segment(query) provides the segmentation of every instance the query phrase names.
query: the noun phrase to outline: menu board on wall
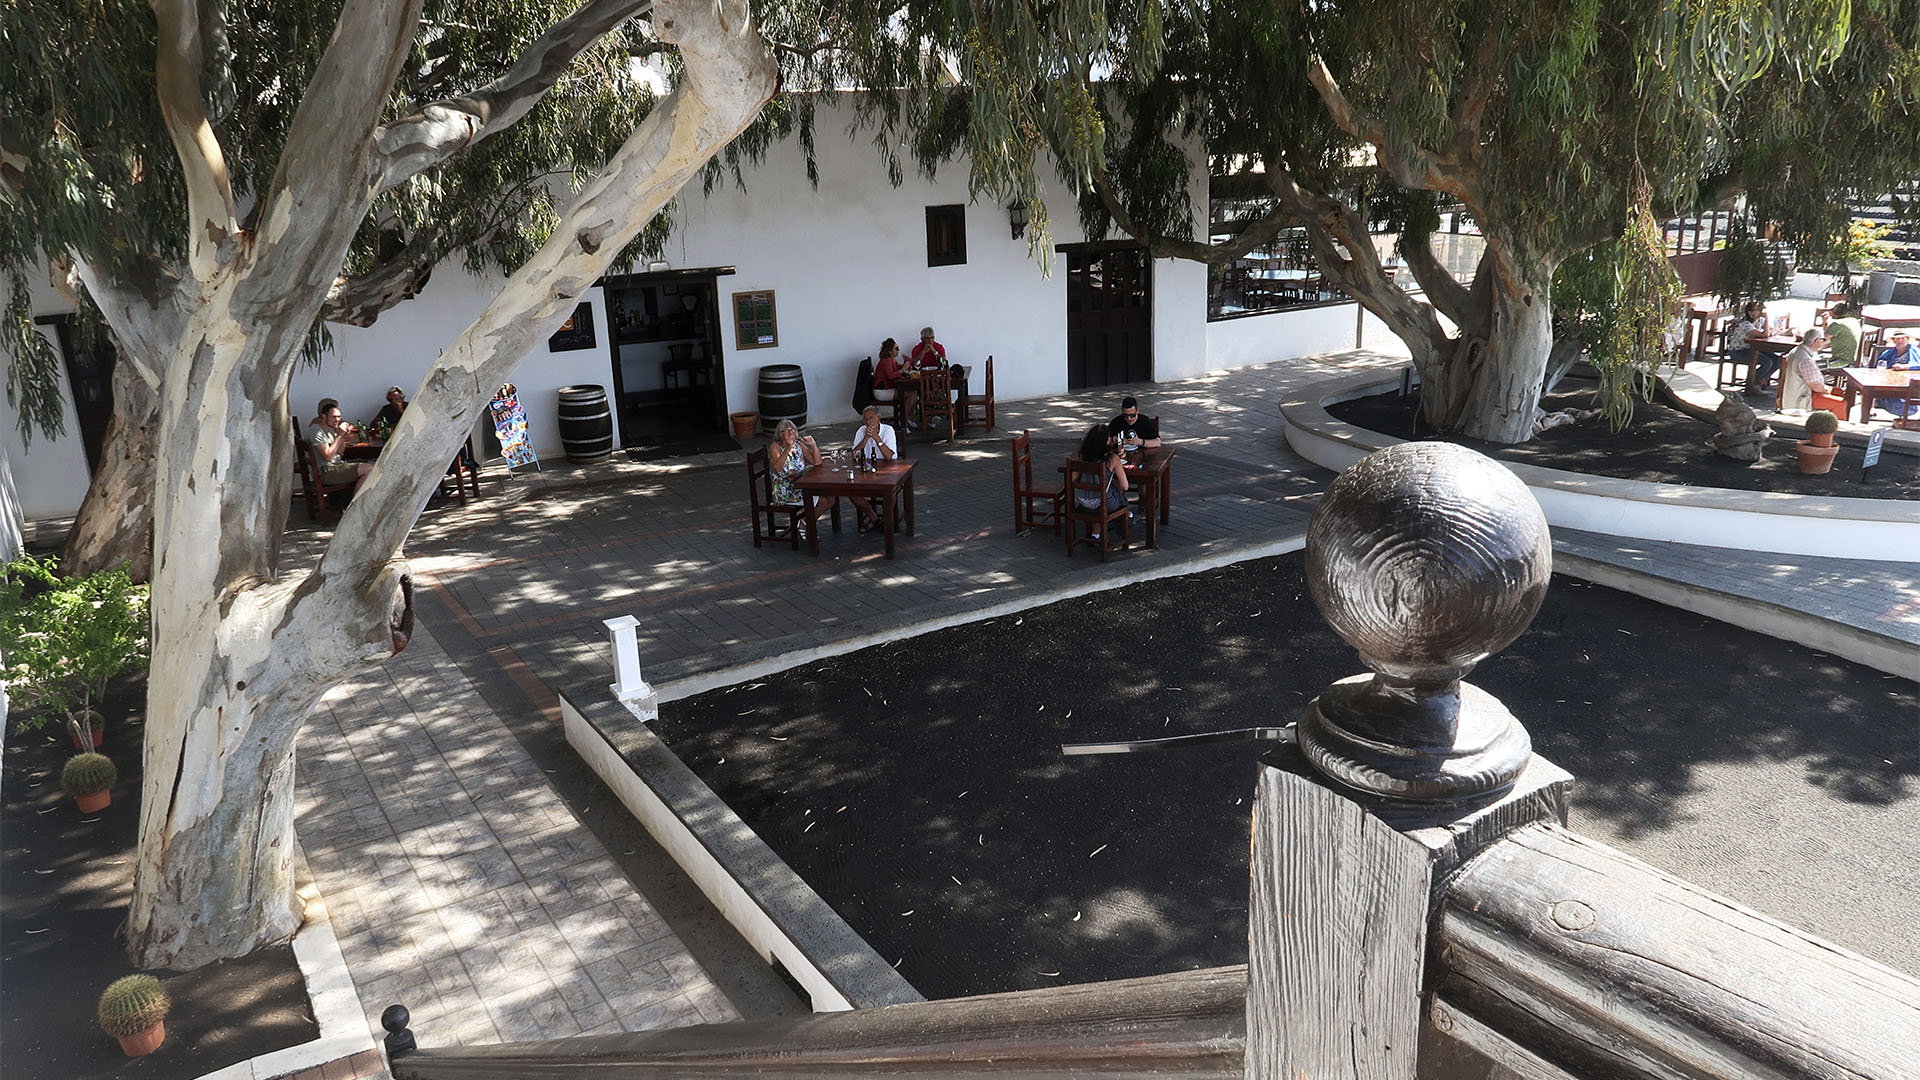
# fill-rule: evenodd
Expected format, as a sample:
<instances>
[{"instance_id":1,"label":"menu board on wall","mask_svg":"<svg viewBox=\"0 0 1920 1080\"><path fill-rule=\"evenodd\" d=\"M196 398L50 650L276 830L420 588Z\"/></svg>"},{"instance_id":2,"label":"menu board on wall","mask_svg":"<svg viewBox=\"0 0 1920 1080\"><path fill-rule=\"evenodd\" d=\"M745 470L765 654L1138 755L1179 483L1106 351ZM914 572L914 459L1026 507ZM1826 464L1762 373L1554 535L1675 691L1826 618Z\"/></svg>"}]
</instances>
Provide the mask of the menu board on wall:
<instances>
[{"instance_id":1,"label":"menu board on wall","mask_svg":"<svg viewBox=\"0 0 1920 1080\"><path fill-rule=\"evenodd\" d=\"M776 347L778 343L773 290L732 293L732 297L737 349Z\"/></svg>"}]
</instances>

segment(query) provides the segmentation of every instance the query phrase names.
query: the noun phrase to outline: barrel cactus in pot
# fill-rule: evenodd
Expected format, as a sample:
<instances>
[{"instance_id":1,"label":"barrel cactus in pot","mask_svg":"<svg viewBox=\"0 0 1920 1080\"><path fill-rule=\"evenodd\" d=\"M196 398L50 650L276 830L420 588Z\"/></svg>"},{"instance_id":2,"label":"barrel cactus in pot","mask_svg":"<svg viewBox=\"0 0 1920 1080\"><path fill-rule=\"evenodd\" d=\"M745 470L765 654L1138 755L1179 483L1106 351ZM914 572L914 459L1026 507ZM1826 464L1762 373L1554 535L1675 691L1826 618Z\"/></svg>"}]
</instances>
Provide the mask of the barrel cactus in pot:
<instances>
[{"instance_id":1,"label":"barrel cactus in pot","mask_svg":"<svg viewBox=\"0 0 1920 1080\"><path fill-rule=\"evenodd\" d=\"M94 813L106 807L111 802L111 788L117 780L117 769L111 759L102 754L88 752L72 756L61 770L60 783L63 790L74 799L77 807L83 813Z\"/></svg>"},{"instance_id":2,"label":"barrel cactus in pot","mask_svg":"<svg viewBox=\"0 0 1920 1080\"><path fill-rule=\"evenodd\" d=\"M98 1022L103 1031L119 1040L124 1053L130 1057L138 1057L157 1049L165 1040L164 1022L170 1007L170 1000L157 979L149 975L132 975L116 980L103 991L98 1004Z\"/></svg>"},{"instance_id":3,"label":"barrel cactus in pot","mask_svg":"<svg viewBox=\"0 0 1920 1080\"><path fill-rule=\"evenodd\" d=\"M1838 418L1831 412L1824 410L1815 410L1808 415L1805 426L1809 439L1796 442L1799 470L1804 474L1823 474L1830 470L1838 449L1833 440L1839 425Z\"/></svg>"}]
</instances>

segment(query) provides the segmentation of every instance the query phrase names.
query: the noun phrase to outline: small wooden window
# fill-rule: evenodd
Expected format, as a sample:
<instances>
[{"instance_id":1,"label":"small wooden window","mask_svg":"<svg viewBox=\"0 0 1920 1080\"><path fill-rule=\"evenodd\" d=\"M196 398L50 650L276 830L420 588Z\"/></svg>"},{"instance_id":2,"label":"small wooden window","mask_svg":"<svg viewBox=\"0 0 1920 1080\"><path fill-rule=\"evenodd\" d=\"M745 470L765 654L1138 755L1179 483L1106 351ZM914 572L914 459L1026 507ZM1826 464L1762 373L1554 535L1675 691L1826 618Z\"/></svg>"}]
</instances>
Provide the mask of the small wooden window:
<instances>
[{"instance_id":1,"label":"small wooden window","mask_svg":"<svg viewBox=\"0 0 1920 1080\"><path fill-rule=\"evenodd\" d=\"M957 265L966 263L965 205L960 204L927 207L926 216L929 266Z\"/></svg>"},{"instance_id":2,"label":"small wooden window","mask_svg":"<svg viewBox=\"0 0 1920 1080\"><path fill-rule=\"evenodd\" d=\"M732 293L732 299L736 336L736 348L742 350L778 346L774 294L772 290Z\"/></svg>"}]
</instances>

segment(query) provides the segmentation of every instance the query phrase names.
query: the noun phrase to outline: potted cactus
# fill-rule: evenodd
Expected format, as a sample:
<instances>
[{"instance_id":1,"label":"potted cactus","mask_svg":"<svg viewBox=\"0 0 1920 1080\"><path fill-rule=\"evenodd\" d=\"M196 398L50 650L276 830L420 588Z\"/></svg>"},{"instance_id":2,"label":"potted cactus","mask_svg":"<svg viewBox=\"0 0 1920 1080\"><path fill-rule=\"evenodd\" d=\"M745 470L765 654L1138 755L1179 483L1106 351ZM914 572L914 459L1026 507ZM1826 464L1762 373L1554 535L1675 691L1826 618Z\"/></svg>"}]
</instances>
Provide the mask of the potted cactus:
<instances>
[{"instance_id":1,"label":"potted cactus","mask_svg":"<svg viewBox=\"0 0 1920 1080\"><path fill-rule=\"evenodd\" d=\"M1796 442L1799 469L1802 474L1823 474L1830 470L1838 449L1834 444L1833 438L1838 429L1838 418L1831 412L1824 410L1814 410L1807 418L1805 426L1809 439Z\"/></svg>"},{"instance_id":2,"label":"potted cactus","mask_svg":"<svg viewBox=\"0 0 1920 1080\"><path fill-rule=\"evenodd\" d=\"M110 804L112 786L117 780L117 770L111 759L99 753L87 752L72 756L61 770L60 783L63 790L74 799L77 807L83 813L95 813Z\"/></svg>"},{"instance_id":3,"label":"potted cactus","mask_svg":"<svg viewBox=\"0 0 1920 1080\"><path fill-rule=\"evenodd\" d=\"M158 980L152 976L143 974L124 977L111 983L100 996L97 1013L98 1021L103 1031L116 1038L127 1057L138 1057L156 1050L165 1040L164 1021L170 1007L170 1000Z\"/></svg>"}]
</instances>

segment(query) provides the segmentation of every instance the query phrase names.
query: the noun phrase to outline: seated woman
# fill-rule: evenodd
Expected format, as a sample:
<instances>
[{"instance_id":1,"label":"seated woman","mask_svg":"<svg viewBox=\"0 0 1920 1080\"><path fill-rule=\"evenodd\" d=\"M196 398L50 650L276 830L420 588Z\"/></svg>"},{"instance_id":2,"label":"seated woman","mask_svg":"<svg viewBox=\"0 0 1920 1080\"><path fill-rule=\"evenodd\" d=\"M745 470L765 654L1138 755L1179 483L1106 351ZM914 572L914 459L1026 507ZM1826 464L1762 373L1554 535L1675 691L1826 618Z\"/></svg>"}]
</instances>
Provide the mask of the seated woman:
<instances>
[{"instance_id":1,"label":"seated woman","mask_svg":"<svg viewBox=\"0 0 1920 1080\"><path fill-rule=\"evenodd\" d=\"M889 337L883 341L872 381L875 402L894 403L897 395L904 395L904 399L899 402L905 416L910 418L917 394L913 390L895 389L904 374L899 357L900 349L895 339ZM907 425L909 432L917 428L909 418Z\"/></svg>"},{"instance_id":2,"label":"seated woman","mask_svg":"<svg viewBox=\"0 0 1920 1080\"><path fill-rule=\"evenodd\" d=\"M1727 329L1722 345L1731 362L1750 365L1744 389L1746 394L1758 394L1766 392L1779 358L1772 353L1755 347L1751 339L1768 337L1768 321L1764 306L1759 300L1749 300L1742 307L1741 317Z\"/></svg>"},{"instance_id":3,"label":"seated woman","mask_svg":"<svg viewBox=\"0 0 1920 1080\"><path fill-rule=\"evenodd\" d=\"M1109 470L1109 482L1105 495L1106 509L1112 511L1125 505L1129 482L1125 473L1124 458L1114 447L1105 424L1091 426L1076 455L1076 460L1087 462L1105 461ZM1101 509L1093 500L1096 496L1084 491L1075 491L1074 496L1078 508L1089 511ZM1097 481L1097 473L1083 473L1077 478L1082 482Z\"/></svg>"},{"instance_id":4,"label":"seated woman","mask_svg":"<svg viewBox=\"0 0 1920 1080\"><path fill-rule=\"evenodd\" d=\"M318 404L318 415L311 424L310 442L316 447L322 482L330 485L352 483L355 491L372 469L369 463L344 461L342 455L357 431L351 423L345 421L336 399L324 398Z\"/></svg>"},{"instance_id":5,"label":"seated woman","mask_svg":"<svg viewBox=\"0 0 1920 1080\"><path fill-rule=\"evenodd\" d=\"M794 485L795 480L808 468L821 462L821 455L813 438L801 435L792 421L782 419L776 426L768 451L773 502L784 505L801 505L801 493ZM832 496L815 496L816 513L830 510L838 500Z\"/></svg>"}]
</instances>

